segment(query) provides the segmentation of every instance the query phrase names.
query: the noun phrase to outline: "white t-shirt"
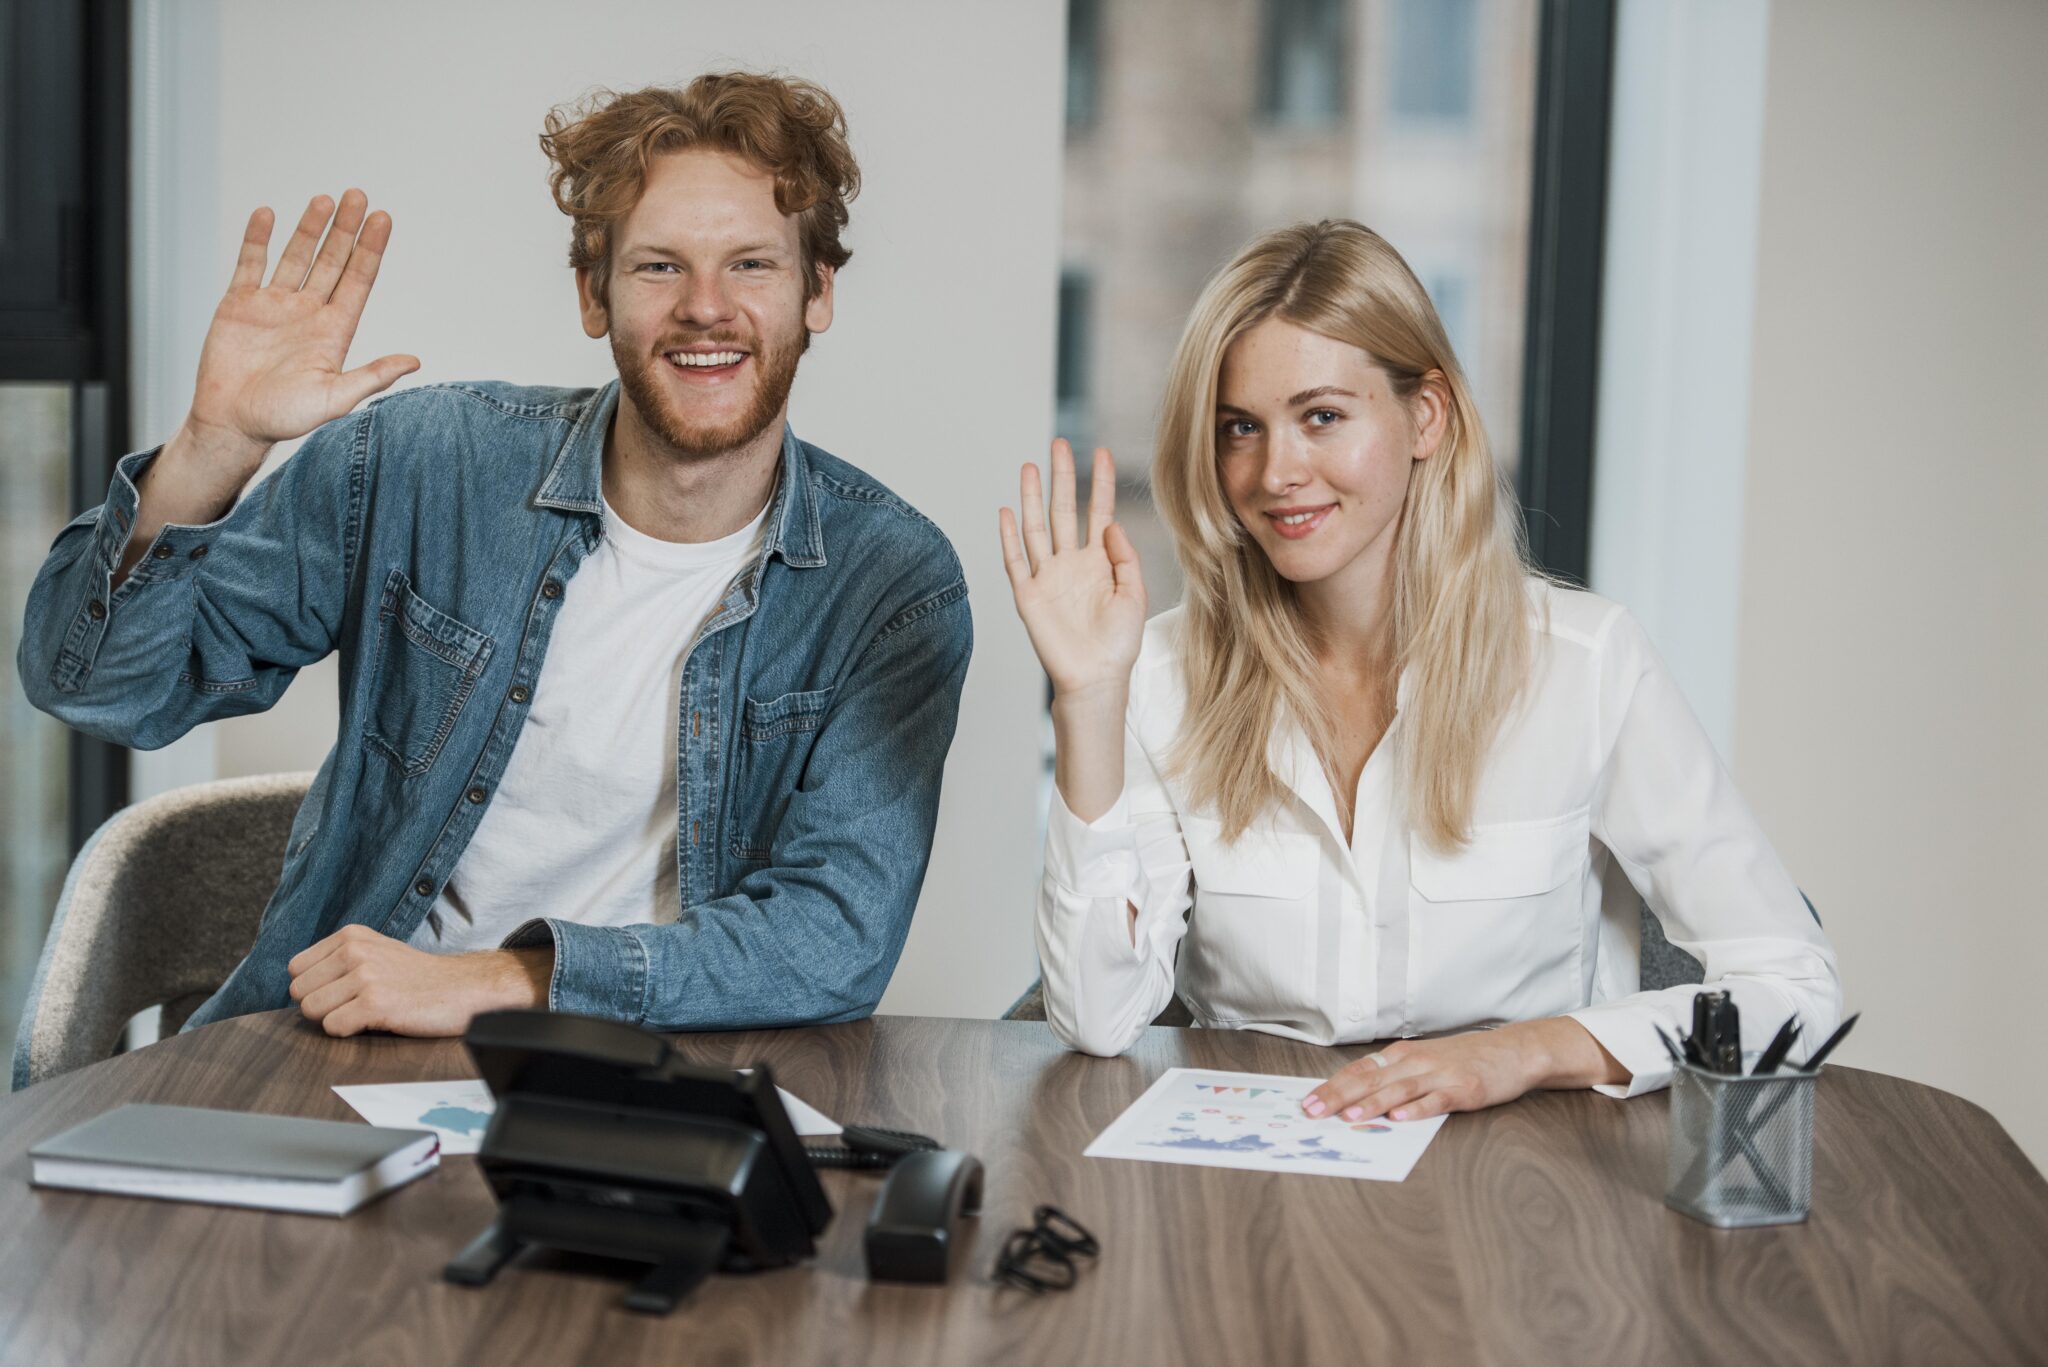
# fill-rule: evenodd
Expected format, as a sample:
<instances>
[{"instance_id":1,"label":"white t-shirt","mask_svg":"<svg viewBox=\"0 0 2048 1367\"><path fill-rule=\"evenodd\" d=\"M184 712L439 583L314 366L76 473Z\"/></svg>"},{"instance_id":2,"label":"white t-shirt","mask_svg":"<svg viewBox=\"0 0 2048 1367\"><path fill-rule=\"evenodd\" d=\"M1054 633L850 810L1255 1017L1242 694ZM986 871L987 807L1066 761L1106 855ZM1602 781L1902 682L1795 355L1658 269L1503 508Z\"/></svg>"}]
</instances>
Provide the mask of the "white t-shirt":
<instances>
[{"instance_id":1,"label":"white t-shirt","mask_svg":"<svg viewBox=\"0 0 2048 1367\"><path fill-rule=\"evenodd\" d=\"M597 926L674 922L678 915L676 778L680 677L687 651L737 575L759 552L768 506L743 529L710 543L661 542L628 526L606 503L603 540L570 578L525 723L499 786L463 856L409 943L439 953L493 948L525 921L545 915Z\"/></svg>"}]
</instances>

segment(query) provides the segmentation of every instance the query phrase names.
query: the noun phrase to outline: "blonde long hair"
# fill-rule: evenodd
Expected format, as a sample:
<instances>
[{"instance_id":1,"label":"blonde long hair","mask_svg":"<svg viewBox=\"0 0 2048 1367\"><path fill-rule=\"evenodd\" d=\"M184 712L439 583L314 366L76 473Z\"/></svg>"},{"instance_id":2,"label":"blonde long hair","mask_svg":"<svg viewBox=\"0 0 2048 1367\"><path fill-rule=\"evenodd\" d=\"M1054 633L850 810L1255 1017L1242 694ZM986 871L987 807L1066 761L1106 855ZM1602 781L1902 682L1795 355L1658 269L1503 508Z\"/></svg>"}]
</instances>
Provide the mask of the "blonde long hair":
<instances>
[{"instance_id":1,"label":"blonde long hair","mask_svg":"<svg viewBox=\"0 0 2048 1367\"><path fill-rule=\"evenodd\" d=\"M1197 804L1218 810L1229 841L1283 801L1287 790L1267 759L1272 730L1291 715L1328 766L1333 727L1315 684L1315 638L1296 605L1294 586L1279 575L1230 507L1222 490L1216 439L1219 371L1228 346L1258 323L1274 317L1362 349L1386 372L1395 395L1406 402L1435 371L1449 396L1446 427L1435 453L1412 464L1392 557L1390 699L1404 670L1410 681L1400 720L1400 773L1412 828L1439 851L1463 847L1469 833L1479 773L1502 721L1520 694L1530 667L1528 556L1519 506L1494 460L1470 389L1427 294L1398 253L1380 236L1352 220L1329 220L1271 231L1250 243L1206 285L1180 340L1164 399L1153 471L1155 498L1174 537L1185 580L1183 636L1188 702L1168 763Z\"/></svg>"}]
</instances>

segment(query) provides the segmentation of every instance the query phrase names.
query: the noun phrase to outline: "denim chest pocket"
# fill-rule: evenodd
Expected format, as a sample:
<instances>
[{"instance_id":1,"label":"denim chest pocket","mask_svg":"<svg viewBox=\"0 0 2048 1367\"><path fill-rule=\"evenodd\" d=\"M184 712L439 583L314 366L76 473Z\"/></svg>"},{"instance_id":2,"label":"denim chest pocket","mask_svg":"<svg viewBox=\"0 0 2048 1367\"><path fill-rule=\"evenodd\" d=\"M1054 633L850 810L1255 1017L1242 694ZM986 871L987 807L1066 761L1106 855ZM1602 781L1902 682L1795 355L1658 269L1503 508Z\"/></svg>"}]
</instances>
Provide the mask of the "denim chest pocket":
<instances>
[{"instance_id":1,"label":"denim chest pocket","mask_svg":"<svg viewBox=\"0 0 2048 1367\"><path fill-rule=\"evenodd\" d=\"M736 785L731 796L730 852L739 859L758 862L767 860L792 795L800 787L818 735L827 714L833 689L785 694L766 703L747 697L742 710Z\"/></svg>"},{"instance_id":2,"label":"denim chest pocket","mask_svg":"<svg viewBox=\"0 0 2048 1367\"><path fill-rule=\"evenodd\" d=\"M436 608L419 596L402 570L391 571L380 604L376 657L368 693L371 701L365 738L368 745L394 762L409 778L430 770L492 654L493 639Z\"/></svg>"}]
</instances>

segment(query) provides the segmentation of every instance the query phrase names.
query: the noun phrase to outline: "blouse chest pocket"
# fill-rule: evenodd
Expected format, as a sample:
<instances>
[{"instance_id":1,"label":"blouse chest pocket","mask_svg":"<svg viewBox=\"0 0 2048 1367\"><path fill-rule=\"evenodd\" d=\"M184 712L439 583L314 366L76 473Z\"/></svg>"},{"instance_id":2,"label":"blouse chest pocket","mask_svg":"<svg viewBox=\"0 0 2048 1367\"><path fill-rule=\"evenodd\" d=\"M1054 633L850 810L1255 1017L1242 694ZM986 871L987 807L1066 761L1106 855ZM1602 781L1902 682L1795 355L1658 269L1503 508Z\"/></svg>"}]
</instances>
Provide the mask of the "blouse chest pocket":
<instances>
[{"instance_id":1,"label":"blouse chest pocket","mask_svg":"<svg viewBox=\"0 0 2048 1367\"><path fill-rule=\"evenodd\" d=\"M767 861L790 799L801 783L816 740L826 718L833 690L827 689L789 693L763 703L748 696L743 702L736 769L739 780L732 791L731 854L744 861Z\"/></svg>"},{"instance_id":2,"label":"blouse chest pocket","mask_svg":"<svg viewBox=\"0 0 2048 1367\"><path fill-rule=\"evenodd\" d=\"M1417 1003L1415 1025L1418 1030L1454 1029L1486 1021L1528 1020L1552 1016L1584 1005L1581 973L1586 926L1582 892L1590 869L1590 812L1582 810L1549 820L1476 826L1466 847L1449 855L1432 849L1417 835L1410 835L1411 927L1411 1001Z\"/></svg>"},{"instance_id":3,"label":"blouse chest pocket","mask_svg":"<svg viewBox=\"0 0 2048 1367\"><path fill-rule=\"evenodd\" d=\"M380 602L376 656L368 692L370 707L365 739L369 746L394 762L410 778L430 770L493 653L492 638L432 606L416 592L402 570L392 570Z\"/></svg>"},{"instance_id":4,"label":"blouse chest pocket","mask_svg":"<svg viewBox=\"0 0 2048 1367\"><path fill-rule=\"evenodd\" d=\"M1179 959L1179 988L1199 1014L1219 1022L1286 1019L1298 1014L1292 1008L1312 1002L1315 991L1315 915L1319 868L1317 841L1310 834L1249 831L1233 844L1223 843L1220 823L1200 818L1182 819L1193 872L1194 908Z\"/></svg>"}]
</instances>

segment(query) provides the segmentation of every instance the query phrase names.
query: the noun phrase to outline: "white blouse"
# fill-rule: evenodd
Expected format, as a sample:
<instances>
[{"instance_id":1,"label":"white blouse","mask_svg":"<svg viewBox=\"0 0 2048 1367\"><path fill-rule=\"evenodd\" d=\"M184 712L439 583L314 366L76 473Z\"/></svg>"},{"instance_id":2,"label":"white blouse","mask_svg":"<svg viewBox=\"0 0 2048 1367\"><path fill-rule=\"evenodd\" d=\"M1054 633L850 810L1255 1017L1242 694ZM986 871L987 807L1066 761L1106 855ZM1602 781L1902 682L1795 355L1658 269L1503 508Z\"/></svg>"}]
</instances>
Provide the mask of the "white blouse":
<instances>
[{"instance_id":1,"label":"white blouse","mask_svg":"<svg viewBox=\"0 0 2048 1367\"><path fill-rule=\"evenodd\" d=\"M1671 1065L1651 1026L1687 1031L1696 985L1640 991L1638 894L1674 944L1702 961L1706 983L1730 991L1741 1009L1744 1050L1756 1051L1796 1012L1807 1051L1835 1028L1842 1000L1834 952L1641 628L1620 605L1532 580L1533 663L1530 686L1501 728L1478 785L1469 845L1446 856L1409 830L1396 773L1408 679L1399 683L1395 720L1363 769L1348 845L1325 774L1298 725L1276 730L1268 756L1290 793L1282 807L1229 845L1213 812L1195 809L1163 768L1185 702L1176 608L1150 621L1131 683L1124 794L1098 821L1083 823L1053 794L1036 924L1046 1011L1053 1033L1071 1048L1106 1056L1123 1052L1177 991L1199 1026L1246 1028L1322 1044L1412 1037L1564 1015L1579 1021L1633 1075L1630 1083L1597 1090L1628 1097L1668 1084ZM1134 946L1125 903L1138 908Z\"/></svg>"}]
</instances>

